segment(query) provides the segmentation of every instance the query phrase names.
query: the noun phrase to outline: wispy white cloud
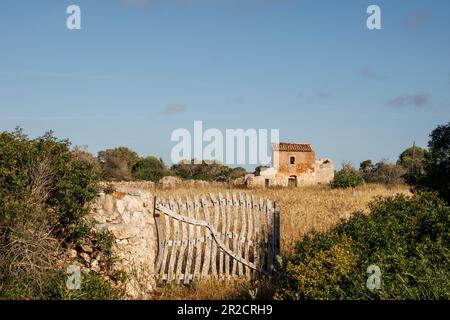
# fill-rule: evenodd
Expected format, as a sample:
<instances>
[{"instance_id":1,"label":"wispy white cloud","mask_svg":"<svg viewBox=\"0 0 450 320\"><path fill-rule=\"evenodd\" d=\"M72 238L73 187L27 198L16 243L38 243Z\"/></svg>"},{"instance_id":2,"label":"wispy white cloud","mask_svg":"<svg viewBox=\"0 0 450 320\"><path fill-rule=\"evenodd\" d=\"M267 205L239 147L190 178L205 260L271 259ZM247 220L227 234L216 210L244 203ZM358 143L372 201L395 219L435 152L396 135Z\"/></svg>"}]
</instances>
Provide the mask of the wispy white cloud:
<instances>
[{"instance_id":1,"label":"wispy white cloud","mask_svg":"<svg viewBox=\"0 0 450 320\"><path fill-rule=\"evenodd\" d=\"M389 101L389 104L393 106L409 106L422 107L428 105L430 102L432 97L431 94L425 93L418 93L420 94L408 95L404 95L395 97Z\"/></svg>"},{"instance_id":2,"label":"wispy white cloud","mask_svg":"<svg viewBox=\"0 0 450 320\"><path fill-rule=\"evenodd\" d=\"M182 104L173 103L168 105L164 108L163 114L168 115L170 115L182 113L186 111L186 105Z\"/></svg>"},{"instance_id":3,"label":"wispy white cloud","mask_svg":"<svg viewBox=\"0 0 450 320\"><path fill-rule=\"evenodd\" d=\"M360 76L365 79L369 80L380 81L384 81L389 79L389 77L384 75L380 74L372 69L367 67L364 67L358 71L359 76Z\"/></svg>"}]
</instances>

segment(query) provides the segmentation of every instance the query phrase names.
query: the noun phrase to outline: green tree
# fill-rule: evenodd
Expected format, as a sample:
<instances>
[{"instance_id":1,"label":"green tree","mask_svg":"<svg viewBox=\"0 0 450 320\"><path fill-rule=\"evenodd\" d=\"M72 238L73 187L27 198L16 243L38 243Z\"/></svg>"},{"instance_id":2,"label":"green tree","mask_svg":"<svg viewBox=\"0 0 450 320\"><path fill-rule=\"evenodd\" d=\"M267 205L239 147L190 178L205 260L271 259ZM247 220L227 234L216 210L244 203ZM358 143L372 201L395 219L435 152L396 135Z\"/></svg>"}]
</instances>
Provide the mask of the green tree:
<instances>
[{"instance_id":1,"label":"green tree","mask_svg":"<svg viewBox=\"0 0 450 320\"><path fill-rule=\"evenodd\" d=\"M137 153L125 147L117 147L119 148L109 149L105 150L98 153L98 160L102 169L102 179L110 181L127 181L132 180L132 168L140 159Z\"/></svg>"},{"instance_id":2,"label":"green tree","mask_svg":"<svg viewBox=\"0 0 450 320\"><path fill-rule=\"evenodd\" d=\"M397 164L402 166L407 170L418 170L419 172L423 172L425 163L425 159L427 152L426 150L417 146L412 147L408 148L401 153L397 162Z\"/></svg>"},{"instance_id":3,"label":"green tree","mask_svg":"<svg viewBox=\"0 0 450 320\"><path fill-rule=\"evenodd\" d=\"M247 170L244 168L240 167L236 167L236 168L231 169L229 176L230 179L235 179L243 177L247 174Z\"/></svg>"},{"instance_id":4,"label":"green tree","mask_svg":"<svg viewBox=\"0 0 450 320\"><path fill-rule=\"evenodd\" d=\"M344 163L341 170L336 173L334 178L331 182L331 187L334 188L350 188L348 187L354 188L365 183L361 173L357 170L352 167L350 163Z\"/></svg>"},{"instance_id":5,"label":"green tree","mask_svg":"<svg viewBox=\"0 0 450 320\"><path fill-rule=\"evenodd\" d=\"M203 161L197 165L193 160L190 162L181 162L172 166L170 170L172 173L184 179L189 179L211 181L222 181L224 182L244 176L246 173L246 169L239 167L233 169L220 163L214 162L209 162Z\"/></svg>"},{"instance_id":6,"label":"green tree","mask_svg":"<svg viewBox=\"0 0 450 320\"><path fill-rule=\"evenodd\" d=\"M144 180L158 182L163 176L167 175L167 169L162 160L152 156L140 159L132 168L132 177L137 180Z\"/></svg>"},{"instance_id":7,"label":"green tree","mask_svg":"<svg viewBox=\"0 0 450 320\"><path fill-rule=\"evenodd\" d=\"M403 183L404 182L403 178L407 169L398 164L391 164L384 160L377 163L373 165L371 160L366 160L361 162L359 170L363 178L366 183L376 183L387 184L387 185Z\"/></svg>"},{"instance_id":8,"label":"green tree","mask_svg":"<svg viewBox=\"0 0 450 320\"><path fill-rule=\"evenodd\" d=\"M439 126L431 132L428 144L429 150L425 157L424 172L422 175L419 171L416 178L409 181L414 187L416 191L430 190L438 192L443 199L450 203L450 121L448 124Z\"/></svg>"},{"instance_id":9,"label":"green tree","mask_svg":"<svg viewBox=\"0 0 450 320\"><path fill-rule=\"evenodd\" d=\"M360 171L362 171L364 173L370 173L373 169L373 167L372 160L366 160L360 163Z\"/></svg>"}]
</instances>

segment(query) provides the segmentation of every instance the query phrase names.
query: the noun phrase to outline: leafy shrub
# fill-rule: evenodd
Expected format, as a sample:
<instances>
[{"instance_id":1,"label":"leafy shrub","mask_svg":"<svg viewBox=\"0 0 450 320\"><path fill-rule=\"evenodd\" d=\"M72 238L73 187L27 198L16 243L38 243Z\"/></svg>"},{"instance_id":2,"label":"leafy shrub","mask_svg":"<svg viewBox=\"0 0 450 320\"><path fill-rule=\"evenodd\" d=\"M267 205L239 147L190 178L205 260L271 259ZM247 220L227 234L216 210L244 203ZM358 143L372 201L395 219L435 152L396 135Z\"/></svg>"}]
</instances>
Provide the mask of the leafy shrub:
<instances>
[{"instance_id":1,"label":"leafy shrub","mask_svg":"<svg viewBox=\"0 0 450 320\"><path fill-rule=\"evenodd\" d=\"M372 166L371 160L366 160L360 164L360 171L365 182L368 183L377 183L389 185L398 184L404 182L403 178L407 170L403 166L396 164L391 164L385 161L381 161Z\"/></svg>"},{"instance_id":2,"label":"leafy shrub","mask_svg":"<svg viewBox=\"0 0 450 320\"><path fill-rule=\"evenodd\" d=\"M0 134L0 299L60 299L72 298L65 286L66 275L63 270L65 248L92 233L91 229L83 220L88 211L87 203L94 199L98 192L99 169L94 159L88 153L77 149L71 150L69 141L56 139L51 132L36 139L29 139L19 128L12 132L4 132ZM81 297L104 298L111 293L109 285L99 277L88 275L85 284L88 289L80 291ZM107 238L98 236L99 247L106 248Z\"/></svg>"},{"instance_id":3,"label":"leafy shrub","mask_svg":"<svg viewBox=\"0 0 450 320\"><path fill-rule=\"evenodd\" d=\"M409 177L408 182L415 187L416 192L425 190L438 192L443 199L450 203L450 122L446 125L437 127L430 135L430 140L428 143L429 151L425 156L424 173L419 171Z\"/></svg>"},{"instance_id":4,"label":"leafy shrub","mask_svg":"<svg viewBox=\"0 0 450 320\"><path fill-rule=\"evenodd\" d=\"M164 176L168 174L168 171L162 160L155 157L151 156L150 157L142 158L132 167L132 175L134 179L139 180L153 181L156 182L160 180Z\"/></svg>"},{"instance_id":5,"label":"leafy shrub","mask_svg":"<svg viewBox=\"0 0 450 320\"><path fill-rule=\"evenodd\" d=\"M425 159L428 152L424 149L417 146L412 147L408 148L401 153L397 162L397 164L401 166L407 170L418 170L419 172L423 172L425 163Z\"/></svg>"},{"instance_id":6,"label":"leafy shrub","mask_svg":"<svg viewBox=\"0 0 450 320\"><path fill-rule=\"evenodd\" d=\"M233 167L229 173L229 179L237 179L243 177L247 174L247 170L245 168L239 167L235 167L234 169Z\"/></svg>"},{"instance_id":7,"label":"leafy shrub","mask_svg":"<svg viewBox=\"0 0 450 320\"><path fill-rule=\"evenodd\" d=\"M283 277L283 287L275 297L279 299L310 299L314 298L327 299L450 299L450 265L449 261L450 247L450 207L434 193L424 193L410 198L403 195L377 200L370 204L370 215L359 213L346 222L342 223L328 233L310 234L298 243L295 253L290 259ZM381 290L370 291L366 286L368 276L366 272L368 267L374 264L380 267L382 284Z\"/></svg>"},{"instance_id":8,"label":"leafy shrub","mask_svg":"<svg viewBox=\"0 0 450 320\"><path fill-rule=\"evenodd\" d=\"M171 167L171 172L175 175L180 177L183 179L189 179L211 181L221 181L226 182L236 178L243 177L246 173L246 169L239 167L235 168L231 168L222 164L214 162L210 163L203 161L199 164L195 164L193 160L189 163L183 162L176 164Z\"/></svg>"},{"instance_id":9,"label":"leafy shrub","mask_svg":"<svg viewBox=\"0 0 450 320\"><path fill-rule=\"evenodd\" d=\"M102 169L102 179L109 181L128 181L132 180L132 168L140 159L137 153L125 147L119 147L112 149L108 149L104 151L100 151L98 154L98 161Z\"/></svg>"},{"instance_id":10,"label":"leafy shrub","mask_svg":"<svg viewBox=\"0 0 450 320\"><path fill-rule=\"evenodd\" d=\"M5 272L0 272L0 300L21 300L25 299L38 300L112 300L121 298L123 294L123 290L114 288L111 283L105 280L99 275L93 272L87 273L82 273L81 278L81 286L79 290L69 290L66 285L67 274L62 270L47 270L42 276L38 282L31 273L21 273L13 277L9 274Z\"/></svg>"},{"instance_id":11,"label":"leafy shrub","mask_svg":"<svg viewBox=\"0 0 450 320\"><path fill-rule=\"evenodd\" d=\"M336 173L334 178L331 182L331 188L347 188L351 187L353 188L363 184L364 181L360 172L356 170L349 164L344 163L341 170Z\"/></svg>"},{"instance_id":12,"label":"leafy shrub","mask_svg":"<svg viewBox=\"0 0 450 320\"><path fill-rule=\"evenodd\" d=\"M82 218L87 212L86 203L94 199L97 193L99 173L94 165L87 161L79 161L77 154L71 151L69 141L56 139L51 132L37 139L30 139L19 129L11 133L5 132L0 134L0 225L10 231L12 226L22 223L25 219L30 219L33 214L37 215L40 211L49 224L56 224L58 232L68 237L75 234L78 230L83 228Z\"/></svg>"},{"instance_id":13,"label":"leafy shrub","mask_svg":"<svg viewBox=\"0 0 450 320\"><path fill-rule=\"evenodd\" d=\"M337 294L336 289L338 289L338 283L348 276L356 265L356 258L354 254L351 250L351 238L343 237L342 241L334 245L328 250L319 250L316 254L305 256L302 260L297 263L289 261L286 268L286 277L290 280L291 284L295 283L295 290L290 289L282 289L274 298L288 298L296 300L303 299L325 299L331 295Z\"/></svg>"}]
</instances>

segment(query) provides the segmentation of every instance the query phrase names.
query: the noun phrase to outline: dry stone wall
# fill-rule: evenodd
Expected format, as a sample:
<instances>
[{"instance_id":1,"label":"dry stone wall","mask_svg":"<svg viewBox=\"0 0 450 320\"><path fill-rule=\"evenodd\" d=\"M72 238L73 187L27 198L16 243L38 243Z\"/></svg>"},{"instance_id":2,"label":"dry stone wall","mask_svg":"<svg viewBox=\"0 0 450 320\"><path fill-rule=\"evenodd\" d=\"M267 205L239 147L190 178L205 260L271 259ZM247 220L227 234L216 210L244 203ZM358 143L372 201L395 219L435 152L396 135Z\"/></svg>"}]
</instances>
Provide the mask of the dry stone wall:
<instances>
[{"instance_id":1,"label":"dry stone wall","mask_svg":"<svg viewBox=\"0 0 450 320\"><path fill-rule=\"evenodd\" d=\"M151 192L128 188L120 189L120 188L111 194L100 193L92 207L91 214L87 217L93 222L96 229L102 231L106 230L112 233L115 238L115 243L113 246L113 254L117 259L113 267L116 270L126 271L128 278L126 285L126 291L129 296L133 298L141 298L146 296L151 293L155 285L154 272L155 259L157 252L157 235L153 215L153 201Z\"/></svg>"}]
</instances>

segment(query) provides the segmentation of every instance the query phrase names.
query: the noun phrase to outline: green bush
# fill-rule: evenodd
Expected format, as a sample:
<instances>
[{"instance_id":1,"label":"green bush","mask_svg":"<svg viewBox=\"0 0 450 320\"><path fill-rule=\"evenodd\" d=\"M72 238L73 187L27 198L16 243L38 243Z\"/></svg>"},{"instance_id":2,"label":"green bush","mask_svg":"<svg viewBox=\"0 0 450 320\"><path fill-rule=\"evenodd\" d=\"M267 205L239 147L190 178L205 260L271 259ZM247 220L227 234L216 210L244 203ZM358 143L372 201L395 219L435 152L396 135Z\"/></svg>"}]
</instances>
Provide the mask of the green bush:
<instances>
[{"instance_id":1,"label":"green bush","mask_svg":"<svg viewBox=\"0 0 450 320\"><path fill-rule=\"evenodd\" d=\"M227 182L234 179L239 178L244 176L248 172L243 168L239 167L235 168L231 168L222 164L214 162L210 163L203 161L197 165L193 160L189 163L183 162L173 165L170 170L173 174L182 178L183 179L189 179L210 181L214 181Z\"/></svg>"},{"instance_id":2,"label":"green bush","mask_svg":"<svg viewBox=\"0 0 450 320\"><path fill-rule=\"evenodd\" d=\"M132 168L140 159L137 153L125 147L119 147L117 148L104 150L99 152L97 157L101 167L102 171L102 179L108 181L128 181L132 180Z\"/></svg>"},{"instance_id":3,"label":"green bush","mask_svg":"<svg viewBox=\"0 0 450 320\"><path fill-rule=\"evenodd\" d=\"M404 183L404 179L403 178L407 170L402 166L398 164L391 164L385 161L381 161L372 166L371 160L365 160L360 165L360 172L363 178L366 183L377 183L389 185Z\"/></svg>"},{"instance_id":4,"label":"green bush","mask_svg":"<svg viewBox=\"0 0 450 320\"><path fill-rule=\"evenodd\" d=\"M450 122L447 125L439 126L430 134L430 140L428 143L429 151L425 156L424 172L416 171L408 177L408 182L413 185L415 191L437 191L443 199L450 203Z\"/></svg>"},{"instance_id":5,"label":"green bush","mask_svg":"<svg viewBox=\"0 0 450 320\"><path fill-rule=\"evenodd\" d=\"M343 164L342 169L336 173L334 178L331 182L331 188L347 188L351 187L353 188L363 184L364 182L363 178L360 172L352 167L350 164Z\"/></svg>"},{"instance_id":6,"label":"green bush","mask_svg":"<svg viewBox=\"0 0 450 320\"><path fill-rule=\"evenodd\" d=\"M45 299L102 298L113 297L114 289L98 275L87 275L82 290L77 292L78 296L73 296L75 292L68 292L65 286L64 257L65 249L90 236L95 236L99 247L109 257L108 245L112 242L107 235L93 232L83 219L89 209L87 204L96 197L98 189L99 169L95 159L86 152L77 149L71 150L69 141L56 139L51 132L35 139L29 138L19 128L13 132L4 132L0 134L0 299Z\"/></svg>"},{"instance_id":7,"label":"green bush","mask_svg":"<svg viewBox=\"0 0 450 320\"><path fill-rule=\"evenodd\" d=\"M104 280L101 276L93 272L81 274L81 287L77 290L69 290L66 285L67 275L63 270L48 270L37 280L32 274L26 273L17 274L13 277L6 272L0 273L0 300L21 300L25 299L36 300L109 300L120 299L123 294L123 290L114 288L109 281Z\"/></svg>"},{"instance_id":8,"label":"green bush","mask_svg":"<svg viewBox=\"0 0 450 320\"><path fill-rule=\"evenodd\" d=\"M428 152L424 149L417 146L412 147L408 148L401 153L397 162L397 164L401 166L407 170L417 170L423 173L425 162L426 156Z\"/></svg>"},{"instance_id":9,"label":"green bush","mask_svg":"<svg viewBox=\"0 0 450 320\"><path fill-rule=\"evenodd\" d=\"M310 234L298 243L295 254L290 258L283 276L283 287L275 296L279 299L450 299L450 207L434 193L424 193L411 198L401 195L384 199L379 199L370 205L370 215L359 213L348 221L342 223L328 233ZM381 289L372 291L365 286L369 274L365 272L370 265L378 265L381 270Z\"/></svg>"},{"instance_id":10,"label":"green bush","mask_svg":"<svg viewBox=\"0 0 450 320\"><path fill-rule=\"evenodd\" d=\"M162 160L152 156L148 157L142 158L132 167L132 175L135 180L143 180L156 182L160 180L164 176L168 174L168 171Z\"/></svg>"},{"instance_id":11,"label":"green bush","mask_svg":"<svg viewBox=\"0 0 450 320\"><path fill-rule=\"evenodd\" d=\"M45 213L45 219L57 227L55 231L66 237L74 236L84 228L82 218L88 212L85 204L94 199L97 193L99 174L94 164L88 161L78 161L79 154L70 150L70 142L66 140L59 140L53 136L51 132L37 139L30 139L18 128L15 132L4 132L0 134L0 226L9 230L8 226L17 224L39 211Z\"/></svg>"}]
</instances>

